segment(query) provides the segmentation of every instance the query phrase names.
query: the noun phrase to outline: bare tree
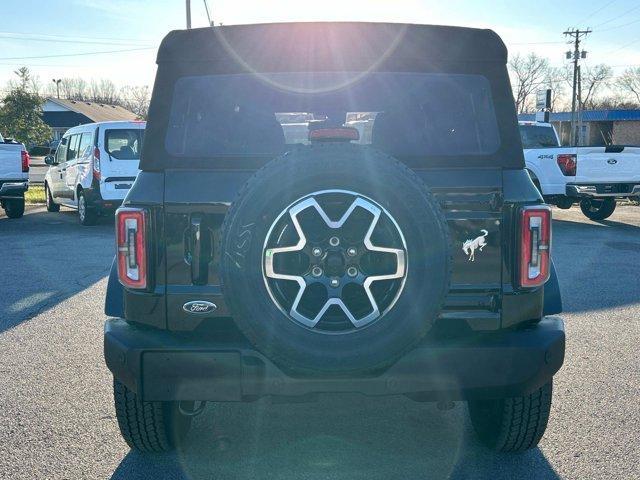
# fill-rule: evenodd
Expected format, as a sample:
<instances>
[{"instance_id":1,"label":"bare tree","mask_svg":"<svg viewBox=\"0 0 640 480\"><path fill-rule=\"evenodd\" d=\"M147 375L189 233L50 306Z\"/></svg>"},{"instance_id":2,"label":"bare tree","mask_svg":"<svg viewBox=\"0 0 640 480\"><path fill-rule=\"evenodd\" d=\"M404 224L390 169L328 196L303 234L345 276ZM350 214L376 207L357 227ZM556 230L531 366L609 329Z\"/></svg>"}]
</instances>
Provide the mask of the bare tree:
<instances>
[{"instance_id":1,"label":"bare tree","mask_svg":"<svg viewBox=\"0 0 640 480\"><path fill-rule=\"evenodd\" d=\"M567 90L565 82L566 82L566 69L559 67L549 67L545 81L546 87L551 89L552 93L551 100L551 111L558 111L564 109L567 105L566 96Z\"/></svg>"},{"instance_id":2,"label":"bare tree","mask_svg":"<svg viewBox=\"0 0 640 480\"><path fill-rule=\"evenodd\" d=\"M150 98L150 91L148 86L125 86L120 89L120 105L129 110L142 119L146 119L147 117Z\"/></svg>"},{"instance_id":3,"label":"bare tree","mask_svg":"<svg viewBox=\"0 0 640 480\"><path fill-rule=\"evenodd\" d=\"M617 87L625 93L631 96L635 97L636 101L640 104L640 67L626 69L624 73L617 78L615 83Z\"/></svg>"},{"instance_id":4,"label":"bare tree","mask_svg":"<svg viewBox=\"0 0 640 480\"><path fill-rule=\"evenodd\" d=\"M583 108L594 109L596 104L596 98L599 88L608 85L613 75L613 71L611 67L605 64L601 64L593 67L583 69L581 73L581 82L582 86L581 91L581 95Z\"/></svg>"},{"instance_id":5,"label":"bare tree","mask_svg":"<svg viewBox=\"0 0 640 480\"><path fill-rule=\"evenodd\" d=\"M512 76L512 80L515 84L514 92L517 112L522 113L526 112L530 107L529 98L535 91L544 86L548 77L550 67L548 59L538 56L533 52L526 56L516 55L510 60L508 65Z\"/></svg>"},{"instance_id":6,"label":"bare tree","mask_svg":"<svg viewBox=\"0 0 640 480\"><path fill-rule=\"evenodd\" d=\"M119 99L118 91L115 85L111 80L105 79L101 79L99 80L92 80L89 86L90 95L89 100L98 103L113 104L117 104Z\"/></svg>"}]
</instances>

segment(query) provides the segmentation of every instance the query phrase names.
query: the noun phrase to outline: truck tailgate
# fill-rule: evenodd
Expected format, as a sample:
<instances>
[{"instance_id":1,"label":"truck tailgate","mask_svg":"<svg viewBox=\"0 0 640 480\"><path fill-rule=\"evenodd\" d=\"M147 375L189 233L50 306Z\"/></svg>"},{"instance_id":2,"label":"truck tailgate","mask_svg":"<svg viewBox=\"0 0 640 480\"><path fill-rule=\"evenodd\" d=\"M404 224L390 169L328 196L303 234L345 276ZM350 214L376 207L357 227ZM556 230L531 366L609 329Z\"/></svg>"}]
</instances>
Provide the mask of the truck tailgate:
<instances>
[{"instance_id":1,"label":"truck tailgate","mask_svg":"<svg viewBox=\"0 0 640 480\"><path fill-rule=\"evenodd\" d=\"M0 143L0 180L13 180L26 178L26 175L22 171L22 159L21 154L22 148L22 144L6 144Z\"/></svg>"},{"instance_id":2,"label":"truck tailgate","mask_svg":"<svg viewBox=\"0 0 640 480\"><path fill-rule=\"evenodd\" d=\"M577 152L578 158L575 182L580 183L633 182L640 181L640 147L578 147Z\"/></svg>"}]
</instances>

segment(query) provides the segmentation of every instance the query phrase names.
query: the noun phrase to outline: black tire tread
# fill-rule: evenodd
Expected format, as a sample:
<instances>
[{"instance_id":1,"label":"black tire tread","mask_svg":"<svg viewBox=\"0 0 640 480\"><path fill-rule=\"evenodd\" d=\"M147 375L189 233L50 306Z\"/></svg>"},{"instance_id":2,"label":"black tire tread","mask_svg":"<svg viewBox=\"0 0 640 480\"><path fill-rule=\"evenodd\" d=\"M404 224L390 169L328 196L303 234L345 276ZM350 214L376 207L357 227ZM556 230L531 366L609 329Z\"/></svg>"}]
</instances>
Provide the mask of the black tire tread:
<instances>
[{"instance_id":1,"label":"black tire tread","mask_svg":"<svg viewBox=\"0 0 640 480\"><path fill-rule=\"evenodd\" d=\"M25 202L24 197L20 199L8 199L4 201L4 209L7 217L12 219L16 219L20 218L24 215L25 207Z\"/></svg>"},{"instance_id":2,"label":"black tire tread","mask_svg":"<svg viewBox=\"0 0 640 480\"><path fill-rule=\"evenodd\" d=\"M478 418L479 415L487 415L480 409L475 409L471 402L469 408L473 424L482 441L494 450L501 452L522 452L537 446L545 432L548 422L552 398L552 382L549 382L529 395L492 401L499 405L493 418ZM481 401L486 405L486 401Z\"/></svg>"},{"instance_id":3,"label":"black tire tread","mask_svg":"<svg viewBox=\"0 0 640 480\"><path fill-rule=\"evenodd\" d=\"M580 206L581 210L586 217L590 219L595 221L599 221L604 220L612 215L615 210L617 205L615 199L607 198L609 199L604 199L603 204L600 209L596 212L591 212L588 207L584 200L580 202Z\"/></svg>"},{"instance_id":4,"label":"black tire tread","mask_svg":"<svg viewBox=\"0 0 640 480\"><path fill-rule=\"evenodd\" d=\"M48 212L59 212L60 208L60 205L55 203L53 200L48 184L45 184L45 193L47 196L48 203L47 201L46 206Z\"/></svg>"},{"instance_id":5,"label":"black tire tread","mask_svg":"<svg viewBox=\"0 0 640 480\"><path fill-rule=\"evenodd\" d=\"M116 414L121 433L125 441L131 448L141 452L164 452L172 450L173 446L165 416L164 406L162 402L155 402L141 401L138 396L119 381L114 380L114 399Z\"/></svg>"}]
</instances>

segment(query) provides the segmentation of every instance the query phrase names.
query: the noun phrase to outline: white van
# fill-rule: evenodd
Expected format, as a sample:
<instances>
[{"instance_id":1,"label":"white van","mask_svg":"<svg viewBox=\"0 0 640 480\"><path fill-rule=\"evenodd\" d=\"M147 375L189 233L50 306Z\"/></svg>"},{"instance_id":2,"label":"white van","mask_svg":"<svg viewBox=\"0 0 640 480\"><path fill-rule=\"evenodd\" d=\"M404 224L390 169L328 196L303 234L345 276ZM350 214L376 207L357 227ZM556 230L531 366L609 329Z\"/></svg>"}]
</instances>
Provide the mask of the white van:
<instances>
[{"instance_id":1,"label":"white van","mask_svg":"<svg viewBox=\"0 0 640 480\"><path fill-rule=\"evenodd\" d=\"M122 202L139 172L138 167L146 123L142 121L116 121L87 124L69 129L62 138L55 154L45 157L45 162L50 166L45 176L45 193L48 212L58 212L61 205L78 209L80 224L85 225L93 224L101 213L115 210Z\"/></svg>"}]
</instances>

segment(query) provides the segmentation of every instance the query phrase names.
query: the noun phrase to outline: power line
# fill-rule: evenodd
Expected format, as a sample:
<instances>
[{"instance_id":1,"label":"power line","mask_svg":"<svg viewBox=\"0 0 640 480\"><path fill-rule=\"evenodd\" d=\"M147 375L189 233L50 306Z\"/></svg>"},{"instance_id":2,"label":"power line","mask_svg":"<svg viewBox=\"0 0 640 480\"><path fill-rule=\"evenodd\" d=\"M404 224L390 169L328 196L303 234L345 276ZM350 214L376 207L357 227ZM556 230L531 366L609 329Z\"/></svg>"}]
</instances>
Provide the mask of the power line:
<instances>
[{"instance_id":1,"label":"power line","mask_svg":"<svg viewBox=\"0 0 640 480\"><path fill-rule=\"evenodd\" d=\"M0 60L20 60L39 59L52 58L69 57L82 56L104 54L120 53L138 51L156 49L156 47L142 47L136 48L115 50L101 51L87 52L67 54L44 55L40 56L14 57L0 57Z\"/></svg>"},{"instance_id":2,"label":"power line","mask_svg":"<svg viewBox=\"0 0 640 480\"><path fill-rule=\"evenodd\" d=\"M640 22L640 18L637 19L630 22L619 25L618 25L604 29L600 29L595 32L596 33L600 33L619 29L636 23Z\"/></svg>"},{"instance_id":3,"label":"power line","mask_svg":"<svg viewBox=\"0 0 640 480\"><path fill-rule=\"evenodd\" d=\"M607 24L620 18L626 15L627 14L632 12L638 9L640 9L640 5L636 5L636 6L615 17L611 19L601 23L592 28L594 28L595 29Z\"/></svg>"},{"instance_id":4,"label":"power line","mask_svg":"<svg viewBox=\"0 0 640 480\"><path fill-rule=\"evenodd\" d=\"M609 55L610 54L615 53L621 50L625 49L634 44L640 41L640 37L638 37L630 42L623 45L615 49L605 53L605 54Z\"/></svg>"},{"instance_id":5,"label":"power line","mask_svg":"<svg viewBox=\"0 0 640 480\"><path fill-rule=\"evenodd\" d=\"M151 41L151 39L130 38L114 37L103 37L74 35L56 34L43 34L41 33L35 34L32 32L22 32L0 31L0 34L25 35L44 37L51 38L62 38L77 39L96 40L119 41L144 42Z\"/></svg>"},{"instance_id":6,"label":"power line","mask_svg":"<svg viewBox=\"0 0 640 480\"><path fill-rule=\"evenodd\" d=\"M75 39L53 38L40 38L23 34L18 34L4 33L0 32L0 38L5 38L23 41L36 41L43 42L64 43L81 44L104 45L109 45L113 46L115 41L102 41L80 40ZM134 43L128 42L115 43L115 45L125 46L130 45L149 46L149 44Z\"/></svg>"},{"instance_id":7,"label":"power line","mask_svg":"<svg viewBox=\"0 0 640 480\"><path fill-rule=\"evenodd\" d=\"M549 44L564 44L567 42L557 41L545 41L543 42L522 42L510 43L507 45L530 45Z\"/></svg>"},{"instance_id":8,"label":"power line","mask_svg":"<svg viewBox=\"0 0 640 480\"><path fill-rule=\"evenodd\" d=\"M604 5L594 11L586 17L579 21L578 24L584 24L584 22L615 2L616 0L611 0Z\"/></svg>"}]
</instances>

